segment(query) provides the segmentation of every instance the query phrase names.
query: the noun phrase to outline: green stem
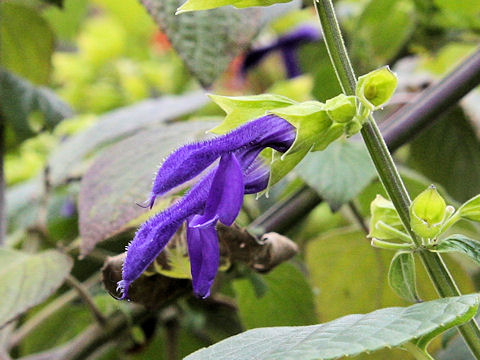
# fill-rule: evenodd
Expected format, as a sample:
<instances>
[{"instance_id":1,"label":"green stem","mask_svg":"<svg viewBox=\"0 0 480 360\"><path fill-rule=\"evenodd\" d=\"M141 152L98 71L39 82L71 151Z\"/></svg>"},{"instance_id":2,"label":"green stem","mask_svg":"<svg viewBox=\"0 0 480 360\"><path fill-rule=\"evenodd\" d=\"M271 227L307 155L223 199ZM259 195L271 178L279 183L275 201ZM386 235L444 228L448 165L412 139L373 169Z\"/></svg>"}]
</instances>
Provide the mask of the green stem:
<instances>
[{"instance_id":1,"label":"green stem","mask_svg":"<svg viewBox=\"0 0 480 360\"><path fill-rule=\"evenodd\" d=\"M434 358L429 354L425 351L421 349L411 342L401 345L416 358L414 359L421 360L434 360Z\"/></svg>"},{"instance_id":2,"label":"green stem","mask_svg":"<svg viewBox=\"0 0 480 360\"><path fill-rule=\"evenodd\" d=\"M415 248L413 244L401 243L395 243L384 241L374 238L371 240L371 244L373 247L396 251L400 250L407 251L411 251Z\"/></svg>"},{"instance_id":3,"label":"green stem","mask_svg":"<svg viewBox=\"0 0 480 360\"><path fill-rule=\"evenodd\" d=\"M378 173L380 179L395 207L403 224L417 246L421 246L421 240L412 231L410 226L409 207L411 201L405 187L382 136L372 115L363 127L361 133ZM352 96L355 92L356 78L345 47L333 5L332 0L314 0L314 4L317 10L329 55L339 81L345 93ZM437 291L441 297L456 296L460 295L458 288L439 254L421 250L420 256ZM476 359L480 359L480 330L474 319L458 328Z\"/></svg>"}]
</instances>

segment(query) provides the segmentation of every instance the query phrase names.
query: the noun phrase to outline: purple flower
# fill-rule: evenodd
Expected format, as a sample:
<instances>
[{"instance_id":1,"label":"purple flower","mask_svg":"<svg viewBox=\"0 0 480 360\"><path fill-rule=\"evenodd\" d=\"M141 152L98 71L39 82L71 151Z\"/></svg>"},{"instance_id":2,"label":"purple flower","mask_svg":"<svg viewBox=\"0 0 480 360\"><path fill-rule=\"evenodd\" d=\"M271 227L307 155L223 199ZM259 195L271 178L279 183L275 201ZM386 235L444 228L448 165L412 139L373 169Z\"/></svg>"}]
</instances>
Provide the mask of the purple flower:
<instances>
[{"instance_id":1,"label":"purple flower","mask_svg":"<svg viewBox=\"0 0 480 360\"><path fill-rule=\"evenodd\" d=\"M216 225L218 221L228 226L232 225L242 206L244 194L255 193L266 189L269 178L269 167L258 155L267 146L283 153L293 144L296 134L295 128L285 120L275 115L267 115L252 121L226 134L213 139L186 145L176 150L164 161L155 178L149 203L151 208L157 197L168 193L201 175L202 177L189 192L167 209L155 215L142 225L128 248L119 288L123 291L122 298L128 298L128 289L130 284L139 277L161 252L183 222L187 220L187 245L190 259L194 293L203 298L208 297L219 266L219 249Z\"/></svg>"},{"instance_id":2,"label":"purple flower","mask_svg":"<svg viewBox=\"0 0 480 360\"><path fill-rule=\"evenodd\" d=\"M293 78L302 74L297 57L297 50L300 45L310 42L317 41L322 37L317 26L304 25L297 28L291 32L278 38L275 42L269 45L255 49L246 55L241 71L244 74L251 68L256 66L265 56L274 51L280 51L286 68L288 78Z\"/></svg>"}]
</instances>

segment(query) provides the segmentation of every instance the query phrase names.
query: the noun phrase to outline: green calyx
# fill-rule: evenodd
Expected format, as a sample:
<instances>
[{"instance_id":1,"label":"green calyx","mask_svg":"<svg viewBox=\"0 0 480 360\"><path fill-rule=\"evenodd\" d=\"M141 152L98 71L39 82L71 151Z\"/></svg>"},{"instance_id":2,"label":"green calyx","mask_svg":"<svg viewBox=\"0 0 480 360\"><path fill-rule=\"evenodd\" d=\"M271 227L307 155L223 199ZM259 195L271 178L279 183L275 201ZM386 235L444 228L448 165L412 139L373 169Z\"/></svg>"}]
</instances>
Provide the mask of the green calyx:
<instances>
[{"instance_id":1,"label":"green calyx","mask_svg":"<svg viewBox=\"0 0 480 360\"><path fill-rule=\"evenodd\" d=\"M369 238L374 238L384 240L399 239L409 237L403 232L404 228L397 212L392 202L379 195L378 194L370 206L371 215L370 226L370 232L368 235Z\"/></svg>"},{"instance_id":2,"label":"green calyx","mask_svg":"<svg viewBox=\"0 0 480 360\"><path fill-rule=\"evenodd\" d=\"M397 76L386 66L359 77L356 89L356 95L363 104L366 107L371 111L381 108L382 106L386 104L393 94L397 85Z\"/></svg>"},{"instance_id":3,"label":"green calyx","mask_svg":"<svg viewBox=\"0 0 480 360\"><path fill-rule=\"evenodd\" d=\"M413 201L410 207L410 211L411 229L421 237L433 239L438 236L443 228L443 224L448 214L447 207L444 199L436 190L435 186L432 185L417 196Z\"/></svg>"}]
</instances>

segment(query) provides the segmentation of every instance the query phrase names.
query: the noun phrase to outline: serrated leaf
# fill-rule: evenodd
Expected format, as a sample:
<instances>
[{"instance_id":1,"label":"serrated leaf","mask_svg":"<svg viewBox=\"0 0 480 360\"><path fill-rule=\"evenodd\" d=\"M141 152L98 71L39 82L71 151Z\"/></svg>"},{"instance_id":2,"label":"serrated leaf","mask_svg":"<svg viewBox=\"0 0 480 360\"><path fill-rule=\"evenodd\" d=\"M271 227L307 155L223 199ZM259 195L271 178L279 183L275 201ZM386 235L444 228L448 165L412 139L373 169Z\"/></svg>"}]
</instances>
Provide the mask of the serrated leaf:
<instances>
[{"instance_id":1,"label":"serrated leaf","mask_svg":"<svg viewBox=\"0 0 480 360\"><path fill-rule=\"evenodd\" d=\"M260 358L266 360L281 359L310 360L316 359L329 360L378 350L387 347L395 347L436 331L440 327L452 327L467 321L475 314L480 300L477 294L459 297L445 298L413 305L406 308L385 308L363 315L349 315L325 324L299 327L282 327L254 329L227 339L209 347L198 351L188 356L186 360L212 359L245 360Z\"/></svg>"},{"instance_id":2,"label":"serrated leaf","mask_svg":"<svg viewBox=\"0 0 480 360\"><path fill-rule=\"evenodd\" d=\"M51 69L51 56L53 52L54 44L54 35L48 24L39 14L35 9L18 4L3 1L0 5L0 11L2 19L0 23L0 65L17 74L28 79L36 84L44 84L48 82L49 76Z\"/></svg>"},{"instance_id":3,"label":"serrated leaf","mask_svg":"<svg viewBox=\"0 0 480 360\"><path fill-rule=\"evenodd\" d=\"M257 297L255 287L252 283L251 279L246 278L233 281L233 287L241 321L245 327L249 329L261 326L302 325L314 324L317 320L313 298L313 293L304 275L301 271L291 264L286 263L277 267L271 272L261 277L267 289L261 297Z\"/></svg>"},{"instance_id":4,"label":"serrated leaf","mask_svg":"<svg viewBox=\"0 0 480 360\"><path fill-rule=\"evenodd\" d=\"M433 248L434 251L443 253L448 252L458 252L467 255L471 259L480 265L480 242L476 240L471 239L466 236L460 234L456 234L442 240L435 246Z\"/></svg>"},{"instance_id":5,"label":"serrated leaf","mask_svg":"<svg viewBox=\"0 0 480 360\"><path fill-rule=\"evenodd\" d=\"M187 114L196 110L207 103L208 99L203 92L194 92L179 96L169 96L158 99L149 99L128 107L121 108L101 116L95 124L85 131L77 134L63 142L53 153L49 159L50 179L52 184L57 185L63 182L66 177L70 176L81 163L82 159L97 149L113 142L118 141L151 125L165 122Z\"/></svg>"},{"instance_id":6,"label":"serrated leaf","mask_svg":"<svg viewBox=\"0 0 480 360\"><path fill-rule=\"evenodd\" d=\"M391 261L389 272L388 274L389 284L394 291L402 298L410 302L418 302L419 298L417 293L416 284L415 266L413 254L410 252L398 252Z\"/></svg>"},{"instance_id":7,"label":"serrated leaf","mask_svg":"<svg viewBox=\"0 0 480 360\"><path fill-rule=\"evenodd\" d=\"M334 209L338 209L345 203L349 201L362 191L375 176L375 170L368 154L363 144L351 141L337 141L328 146L324 151L309 153L305 159L298 166L296 172L302 179L319 193L330 205Z\"/></svg>"},{"instance_id":8,"label":"serrated leaf","mask_svg":"<svg viewBox=\"0 0 480 360\"><path fill-rule=\"evenodd\" d=\"M68 105L49 89L35 86L26 80L0 68L0 97L2 101L1 111L2 115L14 130L18 139L23 140L31 136L35 133L30 127L28 119L30 114L34 111L38 111L42 113L44 117L44 121L46 129L51 129L59 122L65 118L72 116L72 111Z\"/></svg>"},{"instance_id":9,"label":"serrated leaf","mask_svg":"<svg viewBox=\"0 0 480 360\"><path fill-rule=\"evenodd\" d=\"M101 153L83 177L78 201L79 215L79 228L82 241L81 249L83 254L88 253L97 243L122 231L129 226L134 227L139 224L131 222L142 216L148 216L147 210L136 205L136 202L142 202L147 199L151 186L152 176L160 163L174 149L187 141L192 141L204 134L206 130L215 124L209 122L188 122L169 125L161 125L144 130L118 143Z\"/></svg>"},{"instance_id":10,"label":"serrated leaf","mask_svg":"<svg viewBox=\"0 0 480 360\"><path fill-rule=\"evenodd\" d=\"M180 14L186 12L212 9L229 5L232 5L237 8L243 8L257 6L268 6L272 5L276 3L284 3L292 0L187 0L182 6L178 8L176 14Z\"/></svg>"},{"instance_id":11,"label":"serrated leaf","mask_svg":"<svg viewBox=\"0 0 480 360\"><path fill-rule=\"evenodd\" d=\"M291 105L296 102L282 95L264 94L260 95L248 96L229 97L216 95L209 95L212 100L225 111L227 115L222 123L213 129L209 131L216 134L224 134L251 120L259 117L265 115L267 111Z\"/></svg>"},{"instance_id":12,"label":"serrated leaf","mask_svg":"<svg viewBox=\"0 0 480 360\"><path fill-rule=\"evenodd\" d=\"M70 272L73 263L70 258L58 252L53 250L35 254L29 254L4 248L0 248L0 294L2 294L2 300L0 303L0 327L34 306L41 303L59 287Z\"/></svg>"},{"instance_id":13,"label":"serrated leaf","mask_svg":"<svg viewBox=\"0 0 480 360\"><path fill-rule=\"evenodd\" d=\"M239 10L230 7L211 10L203 12L192 12L175 16L176 10L184 0L141 0L142 3L165 34L188 68L204 87L209 87L219 76L223 74L234 57L247 48L252 40L257 34L262 24L262 11L258 8Z\"/></svg>"}]
</instances>

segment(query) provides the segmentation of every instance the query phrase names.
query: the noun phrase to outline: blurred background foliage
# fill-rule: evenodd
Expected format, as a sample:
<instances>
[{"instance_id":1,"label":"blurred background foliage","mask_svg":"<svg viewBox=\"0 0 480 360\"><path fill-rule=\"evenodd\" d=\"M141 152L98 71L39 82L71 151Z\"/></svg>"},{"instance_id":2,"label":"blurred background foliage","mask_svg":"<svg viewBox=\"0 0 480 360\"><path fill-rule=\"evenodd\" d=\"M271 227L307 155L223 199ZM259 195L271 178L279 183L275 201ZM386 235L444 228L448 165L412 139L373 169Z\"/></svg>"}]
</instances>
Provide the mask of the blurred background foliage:
<instances>
[{"instance_id":1,"label":"blurred background foliage","mask_svg":"<svg viewBox=\"0 0 480 360\"><path fill-rule=\"evenodd\" d=\"M234 264L218 276L213 297L205 302L186 295L139 320L136 307L109 297L100 284L99 271L106 258L122 252L139 224L152 214L134 204L146 200L154 168L177 146L199 138L224 114L209 101L200 83L216 94L239 95L273 92L301 101L311 99L326 100L341 92L322 41L299 44L297 54L303 75L288 80L280 50L272 51L245 72L242 66L247 52L270 45L302 24L319 28L312 4L297 1L279 6L241 10L226 8L175 17L172 12L181 2L174 0L65 0L61 1L9 0L0 2L0 117L5 126L6 152L4 158L7 188L8 236L4 246L21 260L17 270L44 273L43 279L27 276L15 282L0 269L2 296L11 300L0 302L0 327L0 347L17 359L174 359L252 327L315 324L349 314L406 304L389 289L386 276L391 255L370 247L358 220L368 221L370 200L383 191L363 146L356 138L335 143L324 152L310 154L295 171L273 189L269 198L247 199L238 222L242 227L307 184L324 200L305 216L294 219L283 232L301 247L297 257L262 276L240 264ZM358 75L389 63L399 76L399 87L390 104L376 116L382 123L429 85L434 84L478 48L480 37L480 2L475 0L345 0L336 2L345 38ZM478 88L394 154L413 197L433 181L454 206L480 192L480 92ZM107 320L127 319L121 331L106 330L110 337L87 354L72 355L71 348L85 346L85 334L95 332L91 308L77 296L76 278ZM478 270L464 257L448 257L448 262L463 292L479 291ZM471 359L454 332L435 344L444 359ZM398 350L362 355L358 359L408 359L408 353ZM419 287L423 300L436 298L427 276L420 268ZM479 228L462 222L456 225L480 240ZM62 261L52 259L51 248L62 254ZM24 293L11 291L20 287Z\"/></svg>"}]
</instances>

